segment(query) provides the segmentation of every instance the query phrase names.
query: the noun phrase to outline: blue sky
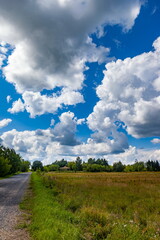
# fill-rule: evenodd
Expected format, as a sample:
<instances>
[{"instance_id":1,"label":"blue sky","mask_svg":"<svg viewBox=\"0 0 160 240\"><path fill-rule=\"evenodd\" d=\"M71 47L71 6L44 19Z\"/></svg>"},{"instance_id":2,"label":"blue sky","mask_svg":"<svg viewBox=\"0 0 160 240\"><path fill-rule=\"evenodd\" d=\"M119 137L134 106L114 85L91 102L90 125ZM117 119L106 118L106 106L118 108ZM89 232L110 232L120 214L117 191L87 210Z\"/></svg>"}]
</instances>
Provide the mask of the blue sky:
<instances>
[{"instance_id":1,"label":"blue sky","mask_svg":"<svg viewBox=\"0 0 160 240\"><path fill-rule=\"evenodd\" d=\"M48 0L44 2L37 0L35 2L15 0L13 5L7 0L5 2L0 0L0 14L1 18L0 31L0 87L1 91L0 100L0 135L1 143L7 146L12 147L26 159L32 161L40 159L45 165L63 157L69 160L73 160L80 155L84 161L89 157L105 157L111 162L120 160L125 163L132 162L136 159L145 161L149 159L160 160L160 93L160 68L159 63L160 53L160 30L159 26L160 10L160 4L158 0L150 0L146 1L134 0L130 3L126 0L119 1L115 0L111 1L107 0L94 1L88 0Z\"/></svg>"}]
</instances>

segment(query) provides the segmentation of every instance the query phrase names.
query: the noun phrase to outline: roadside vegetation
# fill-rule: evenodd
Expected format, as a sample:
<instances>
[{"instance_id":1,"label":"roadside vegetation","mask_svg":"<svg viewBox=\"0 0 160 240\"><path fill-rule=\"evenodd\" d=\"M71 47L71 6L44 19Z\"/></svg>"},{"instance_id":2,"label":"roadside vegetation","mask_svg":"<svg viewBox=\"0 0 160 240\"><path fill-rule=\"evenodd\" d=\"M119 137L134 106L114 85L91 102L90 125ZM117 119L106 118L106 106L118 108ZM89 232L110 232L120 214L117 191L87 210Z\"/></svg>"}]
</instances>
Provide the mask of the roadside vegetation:
<instances>
[{"instance_id":1,"label":"roadside vegetation","mask_svg":"<svg viewBox=\"0 0 160 240\"><path fill-rule=\"evenodd\" d=\"M7 148L1 145L0 146L0 177L4 177L12 175L18 172L26 172L28 171L30 166L30 162L28 161L24 161L20 155L16 153L14 149Z\"/></svg>"},{"instance_id":2,"label":"roadside vegetation","mask_svg":"<svg viewBox=\"0 0 160 240\"><path fill-rule=\"evenodd\" d=\"M69 172L57 173L59 172L45 173L38 173L40 174L33 173L32 180L33 198L29 198L30 204L29 208L32 213L31 222L28 227L32 237L36 240L46 240L61 239L65 240L72 239L78 240L82 239L91 240L98 240L102 239L111 240L156 240L160 239L160 173L148 172L118 173L87 173L79 172L75 173ZM28 204L28 200L25 202Z\"/></svg>"},{"instance_id":3,"label":"roadside vegetation","mask_svg":"<svg viewBox=\"0 0 160 240\"><path fill-rule=\"evenodd\" d=\"M30 191L28 192L20 206L21 206L22 211L23 209L29 218L20 226L25 228L27 227L30 233L33 240L63 240L61 239L68 240L75 240L82 239L80 236L80 230L78 224L78 220L76 216L71 212L65 209L65 205L64 207L59 201L58 203L56 196L58 194L51 189L46 187L43 182L42 177L40 177L40 173L33 173L31 176Z\"/></svg>"}]
</instances>

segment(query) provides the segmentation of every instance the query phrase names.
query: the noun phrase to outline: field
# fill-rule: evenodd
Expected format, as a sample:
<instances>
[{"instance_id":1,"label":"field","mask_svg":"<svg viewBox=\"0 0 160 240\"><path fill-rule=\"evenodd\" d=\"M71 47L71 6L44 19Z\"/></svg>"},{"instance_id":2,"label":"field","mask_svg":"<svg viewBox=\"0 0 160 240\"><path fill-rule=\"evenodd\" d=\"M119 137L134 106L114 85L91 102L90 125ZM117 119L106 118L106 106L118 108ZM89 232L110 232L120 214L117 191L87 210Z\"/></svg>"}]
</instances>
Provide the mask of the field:
<instances>
[{"instance_id":1,"label":"field","mask_svg":"<svg viewBox=\"0 0 160 240\"><path fill-rule=\"evenodd\" d=\"M35 198L32 204L33 210L33 217L30 230L35 239L41 240L60 239L68 240L73 239L100 240L98 239L117 240L145 240L160 239L160 173L142 172L144 173L47 173L40 177L34 175L33 181ZM47 230L49 235L47 238ZM48 213L44 214L46 210Z\"/></svg>"}]
</instances>

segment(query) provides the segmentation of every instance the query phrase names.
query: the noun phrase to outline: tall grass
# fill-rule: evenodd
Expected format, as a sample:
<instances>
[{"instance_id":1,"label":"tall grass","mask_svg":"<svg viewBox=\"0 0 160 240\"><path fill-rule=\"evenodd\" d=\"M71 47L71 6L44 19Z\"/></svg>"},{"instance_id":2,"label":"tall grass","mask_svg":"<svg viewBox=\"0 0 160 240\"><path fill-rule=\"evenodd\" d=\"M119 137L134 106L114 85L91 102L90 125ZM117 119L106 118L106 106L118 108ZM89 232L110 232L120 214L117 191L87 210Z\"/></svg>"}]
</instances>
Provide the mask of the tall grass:
<instances>
[{"instance_id":1,"label":"tall grass","mask_svg":"<svg viewBox=\"0 0 160 240\"><path fill-rule=\"evenodd\" d=\"M47 189L51 189L54 196L51 200L50 204L60 205L61 207L54 211L61 217L60 209L63 208L69 213L77 219L77 224L82 234L81 239L85 239L89 240L93 239L97 240L101 239L114 240L145 240L160 239L160 173L150 173L146 172L144 173L66 173L48 173L43 176L43 182ZM48 213L48 220L49 222L53 215ZM71 240L70 236L62 239ZM61 226L63 229L63 224Z\"/></svg>"},{"instance_id":2,"label":"tall grass","mask_svg":"<svg viewBox=\"0 0 160 240\"><path fill-rule=\"evenodd\" d=\"M99 240L103 239L110 240L160 240L160 173L152 173L146 172L144 173L46 173L41 176L33 173L31 182L32 194L27 196L23 202L23 209L27 209L31 215L28 228L34 240Z\"/></svg>"}]
</instances>

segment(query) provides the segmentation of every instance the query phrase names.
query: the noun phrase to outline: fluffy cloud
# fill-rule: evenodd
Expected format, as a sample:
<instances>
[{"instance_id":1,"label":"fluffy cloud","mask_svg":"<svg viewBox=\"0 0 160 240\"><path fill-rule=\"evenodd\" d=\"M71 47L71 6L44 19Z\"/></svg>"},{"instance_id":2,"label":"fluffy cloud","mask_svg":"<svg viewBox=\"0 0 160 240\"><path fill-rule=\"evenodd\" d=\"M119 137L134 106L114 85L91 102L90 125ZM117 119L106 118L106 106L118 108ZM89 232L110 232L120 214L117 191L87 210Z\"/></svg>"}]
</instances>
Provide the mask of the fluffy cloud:
<instances>
[{"instance_id":1,"label":"fluffy cloud","mask_svg":"<svg viewBox=\"0 0 160 240\"><path fill-rule=\"evenodd\" d=\"M7 109L11 113L15 113L24 111L26 109L27 112L31 114L29 115L33 118L38 115L41 115L47 113L54 113L56 112L58 108L62 108L63 105L73 105L84 102L83 96L78 92L76 91L72 91L67 89L63 89L62 91L57 94L53 94L50 96L45 95L41 95L41 93L37 92L35 92L27 91L22 94L23 102L19 99L12 104L12 108Z\"/></svg>"},{"instance_id":2,"label":"fluffy cloud","mask_svg":"<svg viewBox=\"0 0 160 240\"><path fill-rule=\"evenodd\" d=\"M14 103L13 101L12 108L10 108L9 107L8 112L13 113L23 112L25 109L24 105L20 98L16 101ZM10 99L9 100L10 102Z\"/></svg>"},{"instance_id":3,"label":"fluffy cloud","mask_svg":"<svg viewBox=\"0 0 160 240\"><path fill-rule=\"evenodd\" d=\"M157 150L153 149L136 149L136 147L134 147L130 146L125 152L119 154L115 154L109 155L104 156L111 164L115 162L121 161L124 164L132 164L136 161L142 161L147 162L145 161L151 160L156 161L156 160L160 161L160 150L156 149Z\"/></svg>"},{"instance_id":4,"label":"fluffy cloud","mask_svg":"<svg viewBox=\"0 0 160 240\"><path fill-rule=\"evenodd\" d=\"M108 63L104 72L104 78L102 84L97 89L97 94L100 100L96 105L92 114L88 118L88 124L91 129L98 132L98 134L109 134L115 126L116 121L125 122L127 132L136 138L158 136L160 135L160 123L159 119L160 113L160 90L159 86L160 80L160 64L159 66L160 58L160 37L153 44L155 50L147 53L142 54L133 58L127 58L124 60L118 60L115 62Z\"/></svg>"},{"instance_id":5,"label":"fluffy cloud","mask_svg":"<svg viewBox=\"0 0 160 240\"><path fill-rule=\"evenodd\" d=\"M5 59L6 61L7 56L6 58L7 51L8 53L8 48L7 44L3 41L1 41L0 44L0 70L4 62Z\"/></svg>"},{"instance_id":6,"label":"fluffy cloud","mask_svg":"<svg viewBox=\"0 0 160 240\"><path fill-rule=\"evenodd\" d=\"M89 157L96 158L102 157L108 160L109 164L114 164L112 163L120 161L124 164L133 164L136 160L145 162L149 160L156 160L160 161L160 150L153 150L137 149L134 147L130 146L125 152L117 154L109 154L104 151L105 148L106 150L106 145L102 144L88 145L82 145L81 152L80 149L80 145L76 147L73 148L75 149L67 148L63 148L62 146L54 144L55 145L49 145L46 149L47 155L46 153L46 158L42 160L44 164L48 164L53 162L54 160L62 158L61 157L61 156L68 160L73 161L76 159L77 155L81 157L85 162ZM91 149L92 146L93 148L93 152L89 151L89 147Z\"/></svg>"},{"instance_id":7,"label":"fluffy cloud","mask_svg":"<svg viewBox=\"0 0 160 240\"><path fill-rule=\"evenodd\" d=\"M75 136L77 124L76 119L74 116L74 113L70 112L64 112L60 117L60 122L56 124L54 128L51 131L53 135L52 140L52 141L56 141L60 143L61 145L65 145L74 146L80 144L80 143L76 138Z\"/></svg>"},{"instance_id":8,"label":"fluffy cloud","mask_svg":"<svg viewBox=\"0 0 160 240\"><path fill-rule=\"evenodd\" d=\"M59 118L61 120L52 128L50 128L46 130L42 130L40 129L33 131L26 131L18 132L18 131L14 129L10 131L3 133L1 137L5 145L14 148L18 151L24 152L20 149L26 149L27 152L31 150L36 148L39 149L39 147L44 150L47 145L51 142L56 142L61 145L72 146L79 144L79 142L76 138L75 136L77 128L77 120L72 112L63 112ZM8 123L12 120L8 119L5 119L0 122L0 126L4 126L6 122Z\"/></svg>"},{"instance_id":9,"label":"fluffy cloud","mask_svg":"<svg viewBox=\"0 0 160 240\"><path fill-rule=\"evenodd\" d=\"M54 118L53 120L52 118L51 121L50 126L54 126L55 122Z\"/></svg>"},{"instance_id":10,"label":"fluffy cloud","mask_svg":"<svg viewBox=\"0 0 160 240\"><path fill-rule=\"evenodd\" d=\"M26 110L33 117L47 113L55 113L58 109L64 106L73 105L84 102L83 97L80 92L83 86L84 76L83 72L86 68L85 62L107 62L109 49L102 46L96 46L91 39L91 34L96 33L99 38L105 33L103 31L106 24L112 25L117 24L121 25L124 31L129 30L134 24L134 22L139 13L142 2L141 0L135 0L131 1L125 0L120 1L118 0L76 0L37 0L33 1L19 0L12 1L8 0L0 0L0 40L4 40L11 45L13 49L12 53L8 58L8 64L2 69L7 81L13 84L18 92L22 94L22 98L14 102L8 112L15 113ZM1 137L4 144L15 149L31 160L44 158L48 161L53 161L53 157L60 155L65 156L72 156L79 155L84 156L94 154L102 155L107 154L124 152L128 145L125 134L117 131L117 126L112 124L120 113L120 106L116 101L106 101L105 97L101 96L99 86L98 94L101 100L96 106L94 110L95 112L89 116L88 121L89 126L94 132L91 137L86 143L81 144L76 137L77 125L84 123L86 119L77 119L72 112L64 113L60 116L60 122L48 129L44 130L18 132L14 130L4 133ZM54 94L50 95L41 91L45 90L53 90ZM156 80L154 84L154 88L158 89L160 80ZM2 55L6 54L5 50L2 45L1 51ZM139 96L142 90L138 90L136 95ZM156 48L158 49L157 44L155 41ZM122 101L121 105L125 105ZM3 60L0 60L2 65Z\"/></svg>"},{"instance_id":11,"label":"fluffy cloud","mask_svg":"<svg viewBox=\"0 0 160 240\"><path fill-rule=\"evenodd\" d=\"M122 26L125 32L133 26L134 22L140 11L141 4L141 0L135 0L131 1L125 0L120 1L116 0L102 0L98 1L94 0L80 0L76 1L72 0L48 0L42 1L38 0L32 1L22 1L16 0L12 2L9 0L0 0L0 38L12 45L14 49L11 55L8 59L8 64L3 70L6 80L14 85L19 93L23 94L27 91L32 93L34 92L37 97L37 93L45 89L50 90L59 87L64 87L76 91L82 89L84 78L85 62L102 62L106 61L109 50L101 46L97 47L89 36L92 32L97 32L97 36L103 36L103 28L105 24L118 24ZM75 104L77 100L71 102ZM34 108L32 105L28 108ZM45 112L43 109L39 112ZM47 100L43 98L45 102Z\"/></svg>"},{"instance_id":12,"label":"fluffy cloud","mask_svg":"<svg viewBox=\"0 0 160 240\"><path fill-rule=\"evenodd\" d=\"M64 157L68 158L69 160L79 155L85 159L90 156L98 156L96 157L103 156L109 154L114 153L118 150L119 152L119 148L114 141L97 143L92 140L93 139L88 139L88 143L81 143L76 139L75 134L75 126L76 124L73 119L72 122L69 116L67 116L68 123L61 122L52 129L50 128L45 130L27 131L19 132L14 129L8 132L4 132L1 136L2 144L9 147L14 148L18 152L25 158L30 160L30 161L38 159L40 160L44 160L45 163L50 163L59 158Z\"/></svg>"},{"instance_id":13,"label":"fluffy cloud","mask_svg":"<svg viewBox=\"0 0 160 240\"><path fill-rule=\"evenodd\" d=\"M0 69L3 63L4 59L3 55L0 55Z\"/></svg>"},{"instance_id":14,"label":"fluffy cloud","mask_svg":"<svg viewBox=\"0 0 160 240\"><path fill-rule=\"evenodd\" d=\"M12 99L12 98L9 94L6 98L8 104Z\"/></svg>"},{"instance_id":15,"label":"fluffy cloud","mask_svg":"<svg viewBox=\"0 0 160 240\"><path fill-rule=\"evenodd\" d=\"M81 125L86 123L86 119L84 118L80 119L77 120L77 125Z\"/></svg>"},{"instance_id":16,"label":"fluffy cloud","mask_svg":"<svg viewBox=\"0 0 160 240\"><path fill-rule=\"evenodd\" d=\"M74 157L78 155L83 156L84 159L86 156L95 155L100 156L113 153L118 153L123 151L126 147L126 140L125 135L122 135L122 133L117 133L116 138L112 139L108 139L104 142L97 142L90 138L88 139L87 143L82 143L78 140L76 136L77 126L85 120L81 119L77 119L72 112L63 112L59 118L60 121L52 127L45 130L40 129L33 131L22 131L20 132L14 129L8 132L4 132L1 136L2 144L9 147L13 148L20 153L23 157L28 159L32 161L36 159L44 159L49 162L51 162L56 158L60 156L66 157L64 156Z\"/></svg>"},{"instance_id":17,"label":"fluffy cloud","mask_svg":"<svg viewBox=\"0 0 160 240\"><path fill-rule=\"evenodd\" d=\"M6 126L11 122L13 121L10 119L4 119L0 121L0 128L2 128Z\"/></svg>"},{"instance_id":18,"label":"fluffy cloud","mask_svg":"<svg viewBox=\"0 0 160 240\"><path fill-rule=\"evenodd\" d=\"M44 164L48 164L58 159L65 158L68 160L75 160L76 157L79 156L85 161L90 157L96 157L94 158L102 157L106 158L111 165L114 162L121 161L126 164L134 163L136 159L140 161L155 160L160 160L160 150L153 150L137 149L131 146L123 152L118 154L112 152L112 146L114 146L114 142L111 142L110 145L103 142L99 143L94 142L92 139L88 139L87 143L80 144L72 146L69 145L72 142L68 142L68 145L63 145L64 136L60 134L62 129L61 127L53 132L51 128L45 130L27 131L18 132L18 131L14 129L10 131L6 132L1 135L2 143L6 146L12 147L18 152L26 159L30 160L31 162L37 159L43 161ZM71 126L69 118L72 118L72 113L66 113L66 116L62 117L66 124Z\"/></svg>"},{"instance_id":19,"label":"fluffy cloud","mask_svg":"<svg viewBox=\"0 0 160 240\"><path fill-rule=\"evenodd\" d=\"M156 138L154 138L154 139L150 141L154 144L159 144L160 143L160 139Z\"/></svg>"}]
</instances>

